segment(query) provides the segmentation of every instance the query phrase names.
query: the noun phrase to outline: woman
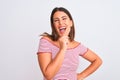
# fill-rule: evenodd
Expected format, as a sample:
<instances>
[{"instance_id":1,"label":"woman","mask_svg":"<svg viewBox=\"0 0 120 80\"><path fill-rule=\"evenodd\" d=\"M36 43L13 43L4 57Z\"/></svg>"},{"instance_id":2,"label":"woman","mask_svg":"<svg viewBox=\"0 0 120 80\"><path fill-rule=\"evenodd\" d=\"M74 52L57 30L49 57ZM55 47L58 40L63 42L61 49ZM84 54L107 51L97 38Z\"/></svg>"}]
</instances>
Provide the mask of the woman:
<instances>
[{"instance_id":1,"label":"woman","mask_svg":"<svg viewBox=\"0 0 120 80\"><path fill-rule=\"evenodd\" d=\"M41 70L43 74L44 78L44 80L82 80L87 77L97 69L101 65L102 61L99 56L89 49L83 45L81 43L74 40L75 35L74 22L71 15L68 10L62 7L58 7L54 8L51 14L51 24L52 32L51 34L45 33L41 35L43 36L40 40L38 52L38 60L40 67ZM77 68L79 63L79 56L80 56L92 63L88 67L80 73L76 73Z\"/></svg>"}]
</instances>

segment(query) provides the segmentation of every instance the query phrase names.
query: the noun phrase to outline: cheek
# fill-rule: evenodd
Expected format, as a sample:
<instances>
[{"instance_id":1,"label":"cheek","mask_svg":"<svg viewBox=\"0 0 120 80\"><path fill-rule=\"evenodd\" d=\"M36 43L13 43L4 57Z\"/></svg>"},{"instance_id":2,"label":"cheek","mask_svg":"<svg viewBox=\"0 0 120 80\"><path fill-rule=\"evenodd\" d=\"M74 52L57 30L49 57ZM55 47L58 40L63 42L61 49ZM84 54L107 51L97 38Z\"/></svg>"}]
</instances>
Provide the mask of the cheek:
<instances>
[{"instance_id":1,"label":"cheek","mask_svg":"<svg viewBox=\"0 0 120 80\"><path fill-rule=\"evenodd\" d=\"M72 22L70 21L68 21L66 22L69 27L71 27L72 26Z\"/></svg>"},{"instance_id":2,"label":"cheek","mask_svg":"<svg viewBox=\"0 0 120 80\"><path fill-rule=\"evenodd\" d=\"M53 24L56 29L58 26L58 25L59 24L55 23Z\"/></svg>"},{"instance_id":3,"label":"cheek","mask_svg":"<svg viewBox=\"0 0 120 80\"><path fill-rule=\"evenodd\" d=\"M73 24L71 20L70 22L70 26L71 28Z\"/></svg>"},{"instance_id":4,"label":"cheek","mask_svg":"<svg viewBox=\"0 0 120 80\"><path fill-rule=\"evenodd\" d=\"M56 30L56 25L57 24L53 23L53 26Z\"/></svg>"},{"instance_id":5,"label":"cheek","mask_svg":"<svg viewBox=\"0 0 120 80\"><path fill-rule=\"evenodd\" d=\"M56 24L54 24L54 27L57 32L58 32L58 25Z\"/></svg>"}]
</instances>

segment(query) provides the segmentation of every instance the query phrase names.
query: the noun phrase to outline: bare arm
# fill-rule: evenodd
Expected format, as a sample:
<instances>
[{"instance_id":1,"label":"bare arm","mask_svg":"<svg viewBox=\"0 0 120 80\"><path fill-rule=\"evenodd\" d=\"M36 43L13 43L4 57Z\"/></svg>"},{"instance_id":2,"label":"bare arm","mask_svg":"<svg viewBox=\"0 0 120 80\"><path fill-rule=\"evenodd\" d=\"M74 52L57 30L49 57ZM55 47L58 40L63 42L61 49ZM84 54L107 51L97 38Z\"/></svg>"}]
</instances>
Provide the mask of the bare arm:
<instances>
[{"instance_id":1,"label":"bare arm","mask_svg":"<svg viewBox=\"0 0 120 80\"><path fill-rule=\"evenodd\" d=\"M83 71L84 72L78 73L77 77L78 75L78 80L82 80L91 74L99 68L102 63L102 59L101 61L100 57L90 50L89 49L85 55L83 55L83 59L84 58L90 62L92 63Z\"/></svg>"},{"instance_id":2,"label":"bare arm","mask_svg":"<svg viewBox=\"0 0 120 80\"><path fill-rule=\"evenodd\" d=\"M60 50L59 51L55 57L56 58L52 59L52 53L39 53L38 56L38 61L42 72L44 76L47 80L51 80L56 74L59 70L61 66L64 59L64 55L67 48L67 46L66 41L67 43L66 37L62 37L59 41L60 46Z\"/></svg>"},{"instance_id":3,"label":"bare arm","mask_svg":"<svg viewBox=\"0 0 120 80\"><path fill-rule=\"evenodd\" d=\"M58 52L58 53L54 59L52 61L51 54L52 53L39 53L38 55L38 59L40 67L45 78L47 78L47 80L50 80L53 76L54 78L54 76L58 71L59 70L64 58L64 51L60 50L62 51Z\"/></svg>"}]
</instances>

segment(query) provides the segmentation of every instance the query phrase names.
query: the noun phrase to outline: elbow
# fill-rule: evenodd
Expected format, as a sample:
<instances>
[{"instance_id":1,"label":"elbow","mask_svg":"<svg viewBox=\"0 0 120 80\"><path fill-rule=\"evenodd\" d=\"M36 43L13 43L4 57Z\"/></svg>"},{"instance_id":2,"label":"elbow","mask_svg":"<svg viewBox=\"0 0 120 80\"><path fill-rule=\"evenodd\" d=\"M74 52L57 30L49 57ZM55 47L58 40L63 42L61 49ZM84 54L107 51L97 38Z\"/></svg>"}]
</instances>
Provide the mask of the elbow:
<instances>
[{"instance_id":1,"label":"elbow","mask_svg":"<svg viewBox=\"0 0 120 80\"><path fill-rule=\"evenodd\" d=\"M102 59L99 58L95 60L95 61L98 66L98 67L102 65L103 62Z\"/></svg>"},{"instance_id":2,"label":"elbow","mask_svg":"<svg viewBox=\"0 0 120 80\"><path fill-rule=\"evenodd\" d=\"M103 62L101 58L98 58L94 59L92 62L91 60L91 64L98 66L97 67L101 66Z\"/></svg>"},{"instance_id":3,"label":"elbow","mask_svg":"<svg viewBox=\"0 0 120 80\"><path fill-rule=\"evenodd\" d=\"M52 72L46 72L43 74L46 79L48 80L52 80L53 76L51 73Z\"/></svg>"},{"instance_id":4,"label":"elbow","mask_svg":"<svg viewBox=\"0 0 120 80\"><path fill-rule=\"evenodd\" d=\"M101 65L102 65L103 62L102 59L99 58L98 60L98 64Z\"/></svg>"}]
</instances>

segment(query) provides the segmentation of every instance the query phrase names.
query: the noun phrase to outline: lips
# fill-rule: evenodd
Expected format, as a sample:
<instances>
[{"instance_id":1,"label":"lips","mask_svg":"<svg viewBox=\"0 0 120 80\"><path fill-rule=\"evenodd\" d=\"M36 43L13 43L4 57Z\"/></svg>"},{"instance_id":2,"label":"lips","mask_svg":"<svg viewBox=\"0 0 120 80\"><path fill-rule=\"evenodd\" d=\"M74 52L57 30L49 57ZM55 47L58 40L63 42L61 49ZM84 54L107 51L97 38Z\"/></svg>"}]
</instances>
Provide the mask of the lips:
<instances>
[{"instance_id":1,"label":"lips","mask_svg":"<svg viewBox=\"0 0 120 80\"><path fill-rule=\"evenodd\" d=\"M66 27L60 27L59 30L62 35L66 30Z\"/></svg>"}]
</instances>

